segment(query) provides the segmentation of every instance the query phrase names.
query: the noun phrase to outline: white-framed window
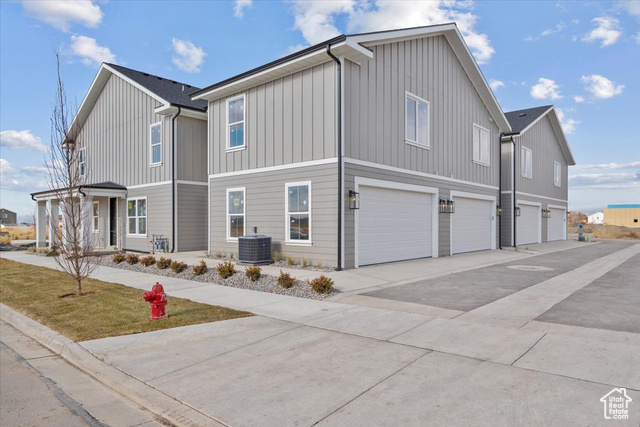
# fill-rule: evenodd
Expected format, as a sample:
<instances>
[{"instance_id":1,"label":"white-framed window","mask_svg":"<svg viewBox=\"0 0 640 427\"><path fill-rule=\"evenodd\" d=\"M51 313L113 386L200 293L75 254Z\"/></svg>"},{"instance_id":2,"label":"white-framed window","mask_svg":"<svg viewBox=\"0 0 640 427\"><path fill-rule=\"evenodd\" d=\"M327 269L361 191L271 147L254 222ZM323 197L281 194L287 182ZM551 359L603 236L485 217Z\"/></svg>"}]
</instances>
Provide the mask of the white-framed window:
<instances>
[{"instance_id":1,"label":"white-framed window","mask_svg":"<svg viewBox=\"0 0 640 427\"><path fill-rule=\"evenodd\" d=\"M245 147L245 95L241 95L228 99L226 102L227 116L227 149L230 150L240 149Z\"/></svg>"},{"instance_id":2,"label":"white-framed window","mask_svg":"<svg viewBox=\"0 0 640 427\"><path fill-rule=\"evenodd\" d=\"M147 236L147 202L146 198L140 198L128 199L127 208L127 215L128 219L127 226L127 234L134 236Z\"/></svg>"},{"instance_id":3,"label":"white-framed window","mask_svg":"<svg viewBox=\"0 0 640 427\"><path fill-rule=\"evenodd\" d=\"M93 202L92 208L93 224L93 232L99 232L99 202Z\"/></svg>"},{"instance_id":4,"label":"white-framed window","mask_svg":"<svg viewBox=\"0 0 640 427\"><path fill-rule=\"evenodd\" d=\"M531 149L525 147L521 147L521 174L523 177L532 178L532 153Z\"/></svg>"},{"instance_id":5,"label":"white-framed window","mask_svg":"<svg viewBox=\"0 0 640 427\"><path fill-rule=\"evenodd\" d=\"M429 147L429 143L430 111L429 102L406 91L405 114L405 142L424 147Z\"/></svg>"},{"instance_id":6,"label":"white-framed window","mask_svg":"<svg viewBox=\"0 0 640 427\"><path fill-rule=\"evenodd\" d=\"M237 238L245 235L245 194L246 190L243 186L242 188L231 188L227 189L227 240L237 240Z\"/></svg>"},{"instance_id":7,"label":"white-framed window","mask_svg":"<svg viewBox=\"0 0 640 427\"><path fill-rule=\"evenodd\" d=\"M307 244L311 244L311 181L302 182L286 183L285 188L286 233L285 242Z\"/></svg>"},{"instance_id":8,"label":"white-framed window","mask_svg":"<svg viewBox=\"0 0 640 427\"><path fill-rule=\"evenodd\" d=\"M78 156L79 168L80 176L86 176L86 147L85 147L78 149Z\"/></svg>"},{"instance_id":9,"label":"white-framed window","mask_svg":"<svg viewBox=\"0 0 640 427\"><path fill-rule=\"evenodd\" d=\"M150 125L150 166L160 165L162 162L162 123L158 122Z\"/></svg>"},{"instance_id":10,"label":"white-framed window","mask_svg":"<svg viewBox=\"0 0 640 427\"><path fill-rule=\"evenodd\" d=\"M558 187L561 187L561 164L558 162L554 161L554 185Z\"/></svg>"},{"instance_id":11,"label":"white-framed window","mask_svg":"<svg viewBox=\"0 0 640 427\"><path fill-rule=\"evenodd\" d=\"M490 166L490 131L474 123L473 126L473 161L477 163L481 164L485 166Z\"/></svg>"}]
</instances>

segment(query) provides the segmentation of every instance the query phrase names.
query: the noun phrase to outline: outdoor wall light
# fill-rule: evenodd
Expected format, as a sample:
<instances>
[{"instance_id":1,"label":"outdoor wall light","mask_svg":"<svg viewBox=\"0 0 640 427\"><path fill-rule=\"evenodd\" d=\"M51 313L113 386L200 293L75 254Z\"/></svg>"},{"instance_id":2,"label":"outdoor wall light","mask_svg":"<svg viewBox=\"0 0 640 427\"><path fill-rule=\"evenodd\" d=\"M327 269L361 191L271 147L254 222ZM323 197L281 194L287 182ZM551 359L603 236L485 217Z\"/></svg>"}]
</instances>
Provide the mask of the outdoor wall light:
<instances>
[{"instance_id":1,"label":"outdoor wall light","mask_svg":"<svg viewBox=\"0 0 640 427\"><path fill-rule=\"evenodd\" d=\"M515 216L518 217L519 217L521 213L520 208L521 207L516 206L514 209Z\"/></svg>"},{"instance_id":2,"label":"outdoor wall light","mask_svg":"<svg viewBox=\"0 0 640 427\"><path fill-rule=\"evenodd\" d=\"M454 213L455 211L455 202L450 200L443 199L439 199L439 212L442 213Z\"/></svg>"},{"instance_id":3,"label":"outdoor wall light","mask_svg":"<svg viewBox=\"0 0 640 427\"><path fill-rule=\"evenodd\" d=\"M450 200L450 201L447 202L447 212L450 213L455 213L455 202Z\"/></svg>"},{"instance_id":4,"label":"outdoor wall light","mask_svg":"<svg viewBox=\"0 0 640 427\"><path fill-rule=\"evenodd\" d=\"M348 196L349 209L354 210L358 210L360 207L360 197L359 193L353 190L349 190L349 198Z\"/></svg>"},{"instance_id":5,"label":"outdoor wall light","mask_svg":"<svg viewBox=\"0 0 640 427\"><path fill-rule=\"evenodd\" d=\"M551 216L551 211L547 209L542 209L542 218L550 218Z\"/></svg>"},{"instance_id":6,"label":"outdoor wall light","mask_svg":"<svg viewBox=\"0 0 640 427\"><path fill-rule=\"evenodd\" d=\"M502 209L501 205L497 205L496 208L496 212L498 216L501 216L503 211L503 207Z\"/></svg>"}]
</instances>

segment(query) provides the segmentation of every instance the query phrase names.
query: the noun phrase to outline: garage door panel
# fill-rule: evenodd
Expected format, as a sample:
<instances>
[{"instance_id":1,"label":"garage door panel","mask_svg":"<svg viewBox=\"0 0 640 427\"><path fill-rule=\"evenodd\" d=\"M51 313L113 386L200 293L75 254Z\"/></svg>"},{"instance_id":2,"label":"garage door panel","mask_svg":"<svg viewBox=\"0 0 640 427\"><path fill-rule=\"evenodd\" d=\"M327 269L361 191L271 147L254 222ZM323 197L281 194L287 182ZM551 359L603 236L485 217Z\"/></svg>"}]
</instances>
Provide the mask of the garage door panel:
<instances>
[{"instance_id":1,"label":"garage door panel","mask_svg":"<svg viewBox=\"0 0 640 427\"><path fill-rule=\"evenodd\" d=\"M455 212L452 216L452 254L484 250L492 249L492 227L493 203L488 200L474 199L470 198L454 197L455 207Z\"/></svg>"},{"instance_id":2,"label":"garage door panel","mask_svg":"<svg viewBox=\"0 0 640 427\"><path fill-rule=\"evenodd\" d=\"M547 224L548 228L548 241L565 240L566 220L566 211L563 209L550 208L551 215L549 219Z\"/></svg>"},{"instance_id":3,"label":"garage door panel","mask_svg":"<svg viewBox=\"0 0 640 427\"><path fill-rule=\"evenodd\" d=\"M360 186L360 208L358 212L358 264L363 265L426 257L432 256L432 196L427 193L423 193L376 187Z\"/></svg>"},{"instance_id":4,"label":"garage door panel","mask_svg":"<svg viewBox=\"0 0 640 427\"><path fill-rule=\"evenodd\" d=\"M517 229L517 233L516 237L518 245L537 243L539 243L540 229L541 208L537 206L531 205L519 204L520 210L520 216L516 218Z\"/></svg>"}]
</instances>

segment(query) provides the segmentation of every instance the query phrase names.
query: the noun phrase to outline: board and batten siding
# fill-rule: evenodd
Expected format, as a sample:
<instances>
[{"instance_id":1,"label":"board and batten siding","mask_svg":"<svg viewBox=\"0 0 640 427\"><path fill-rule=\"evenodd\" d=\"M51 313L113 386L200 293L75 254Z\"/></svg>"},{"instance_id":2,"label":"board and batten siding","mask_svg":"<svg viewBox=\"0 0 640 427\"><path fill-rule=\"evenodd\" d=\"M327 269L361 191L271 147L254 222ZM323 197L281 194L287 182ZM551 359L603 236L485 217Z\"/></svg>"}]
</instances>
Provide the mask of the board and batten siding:
<instances>
[{"instance_id":1,"label":"board and batten siding","mask_svg":"<svg viewBox=\"0 0 640 427\"><path fill-rule=\"evenodd\" d=\"M272 251L279 251L285 256L293 256L300 263L302 257L308 258L314 266L320 261L326 266L337 266L337 181L336 164L332 164L293 168L283 170L223 177L210 179L211 202L210 231L210 252L213 256L218 252L238 254L238 242L227 242L226 235L227 208L226 203L226 190L230 188L245 187L245 231L247 235L253 234L253 227L257 227L258 234L272 236ZM285 243L285 225L286 221L285 202L285 184L303 181L311 181L311 246L300 246Z\"/></svg>"},{"instance_id":2,"label":"board and batten siding","mask_svg":"<svg viewBox=\"0 0 640 427\"><path fill-rule=\"evenodd\" d=\"M344 129L346 137L345 154L348 157L406 169L440 175L498 187L500 153L499 132L486 107L444 36L436 36L418 39L372 46L374 58L359 64L345 60L345 112ZM407 91L429 102L430 114L429 150L405 143L405 97ZM473 162L473 139L472 132L474 122L490 131L491 168Z\"/></svg>"},{"instance_id":3,"label":"board and batten siding","mask_svg":"<svg viewBox=\"0 0 640 427\"><path fill-rule=\"evenodd\" d=\"M177 183L178 212L177 215L178 220L177 249L180 252L186 251L207 250L207 195L208 187L205 185L193 185Z\"/></svg>"},{"instance_id":4,"label":"board and batten siding","mask_svg":"<svg viewBox=\"0 0 640 427\"><path fill-rule=\"evenodd\" d=\"M546 115L522 135L515 138L516 144L516 191L563 200L568 200L568 166L549 119ZM523 146L532 150L532 179L526 178L521 175L521 150ZM554 161L561 163L561 187L555 187L554 182ZM509 185L506 189L511 189L513 185Z\"/></svg>"},{"instance_id":5,"label":"board and batten siding","mask_svg":"<svg viewBox=\"0 0 640 427\"><path fill-rule=\"evenodd\" d=\"M246 149L227 152L226 101L230 97L209 102L209 130L210 134L209 173L215 174L336 157L336 149L337 85L335 63L331 61L313 67L257 86L236 95L245 94L245 127Z\"/></svg>"},{"instance_id":6,"label":"board and batten siding","mask_svg":"<svg viewBox=\"0 0 640 427\"><path fill-rule=\"evenodd\" d=\"M127 186L138 185L164 181L171 179L170 146L171 142L171 118L155 114L154 109L159 105L158 101L117 76L112 74L107 81L81 129L78 140L81 146L86 147L88 182L99 182L110 181ZM150 167L150 125L162 121L162 165Z\"/></svg>"},{"instance_id":7,"label":"board and batten siding","mask_svg":"<svg viewBox=\"0 0 640 427\"><path fill-rule=\"evenodd\" d=\"M176 149L177 175L178 180L206 182L208 173L207 168L207 121L179 115L176 121L177 145ZM206 209L206 202L204 206Z\"/></svg>"},{"instance_id":8,"label":"board and batten siding","mask_svg":"<svg viewBox=\"0 0 640 427\"><path fill-rule=\"evenodd\" d=\"M154 233L169 239L169 249L172 245L172 233L171 184L155 186L128 190L127 198L124 203L120 203L121 208L120 213L124 219L122 228L123 244L123 249L128 250L146 252L151 252L151 241ZM146 237L140 236L132 236L127 234L128 217L127 216L127 201L135 198L146 197L147 201L147 233Z\"/></svg>"}]
</instances>

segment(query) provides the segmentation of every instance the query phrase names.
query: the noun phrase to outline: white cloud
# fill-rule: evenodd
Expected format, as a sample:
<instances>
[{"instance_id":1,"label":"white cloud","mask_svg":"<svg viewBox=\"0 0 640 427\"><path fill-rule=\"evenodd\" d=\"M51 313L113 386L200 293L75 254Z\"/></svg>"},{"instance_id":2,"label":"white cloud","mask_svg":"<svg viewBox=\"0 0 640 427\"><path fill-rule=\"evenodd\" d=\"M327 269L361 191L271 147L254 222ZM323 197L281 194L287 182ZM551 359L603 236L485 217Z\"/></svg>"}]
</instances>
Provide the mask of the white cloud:
<instances>
[{"instance_id":1,"label":"white cloud","mask_svg":"<svg viewBox=\"0 0 640 427\"><path fill-rule=\"evenodd\" d=\"M196 46L190 41L173 38L172 41L174 51L176 55L172 57L172 61L180 70L191 73L196 73L201 71L200 68L206 55L202 48Z\"/></svg>"},{"instance_id":2,"label":"white cloud","mask_svg":"<svg viewBox=\"0 0 640 427\"><path fill-rule=\"evenodd\" d=\"M539 78L538 83L532 87L530 92L531 96L535 99L550 99L554 100L563 98L559 91L559 86L554 80L543 78Z\"/></svg>"},{"instance_id":3,"label":"white cloud","mask_svg":"<svg viewBox=\"0 0 640 427\"><path fill-rule=\"evenodd\" d=\"M599 17L592 20L596 25L596 28L582 38L582 41L591 42L601 40L601 47L603 47L614 44L619 38L621 34L619 30L619 23L618 19L611 17Z\"/></svg>"},{"instance_id":4,"label":"white cloud","mask_svg":"<svg viewBox=\"0 0 640 427\"><path fill-rule=\"evenodd\" d=\"M252 5L252 0L236 0L235 3L234 12L234 16L237 18L242 18L244 13L244 10L250 8Z\"/></svg>"},{"instance_id":5,"label":"white cloud","mask_svg":"<svg viewBox=\"0 0 640 427\"><path fill-rule=\"evenodd\" d=\"M94 28L98 26L102 20L103 14L99 6L88 0L73 0L39 1L30 0L21 2L27 14L56 28L64 32L68 32L72 24L77 23L87 27Z\"/></svg>"},{"instance_id":6,"label":"white cloud","mask_svg":"<svg viewBox=\"0 0 640 427\"><path fill-rule=\"evenodd\" d=\"M0 175L4 176L7 175L11 175L16 172L15 171L10 162L5 159L0 158Z\"/></svg>"},{"instance_id":7,"label":"white cloud","mask_svg":"<svg viewBox=\"0 0 640 427\"><path fill-rule=\"evenodd\" d=\"M96 39L80 35L81 36L72 35L71 38L72 43L71 46L71 51L73 55L80 57L83 64L88 65L100 66L102 62L112 63L116 63L116 56L112 53L108 47L98 45Z\"/></svg>"},{"instance_id":8,"label":"white cloud","mask_svg":"<svg viewBox=\"0 0 640 427\"><path fill-rule=\"evenodd\" d=\"M631 37L634 39L639 45L640 43L640 31L637 32L639 33L635 33L637 34ZM640 5L640 2L639 3Z\"/></svg>"},{"instance_id":9,"label":"white cloud","mask_svg":"<svg viewBox=\"0 0 640 427\"><path fill-rule=\"evenodd\" d=\"M623 169L636 168L640 168L640 161L633 161L635 162L623 163L618 163L596 164L587 164L572 166L572 170L602 169L610 170L613 169Z\"/></svg>"},{"instance_id":10,"label":"white cloud","mask_svg":"<svg viewBox=\"0 0 640 427\"><path fill-rule=\"evenodd\" d=\"M577 103L581 103L585 101L585 98L583 96L579 96L577 95L573 97L574 101Z\"/></svg>"},{"instance_id":11,"label":"white cloud","mask_svg":"<svg viewBox=\"0 0 640 427\"><path fill-rule=\"evenodd\" d=\"M491 79L489 82L489 84L492 90L497 90L498 88L505 87L505 83L501 81L495 79Z\"/></svg>"},{"instance_id":12,"label":"white cloud","mask_svg":"<svg viewBox=\"0 0 640 427\"><path fill-rule=\"evenodd\" d=\"M579 121L565 117L565 113L561 108L556 108L555 110L562 127L565 134L571 134L575 133L576 125L581 122Z\"/></svg>"},{"instance_id":13,"label":"white cloud","mask_svg":"<svg viewBox=\"0 0 640 427\"><path fill-rule=\"evenodd\" d=\"M30 166L22 167L17 171L8 160L0 158L0 189L5 190L32 191L40 189L47 188L47 183L45 178L46 168L37 166Z\"/></svg>"},{"instance_id":14,"label":"white cloud","mask_svg":"<svg viewBox=\"0 0 640 427\"><path fill-rule=\"evenodd\" d=\"M636 1L626 0L622 0L624 1L618 1L618 6L624 10L631 15L635 16L640 17L640 2Z\"/></svg>"},{"instance_id":15,"label":"white cloud","mask_svg":"<svg viewBox=\"0 0 640 427\"><path fill-rule=\"evenodd\" d=\"M43 153L47 151L47 147L41 143L41 139L31 134L32 133L28 130L17 131L15 130L0 131L0 146L1 146L13 149L31 149Z\"/></svg>"},{"instance_id":16,"label":"white cloud","mask_svg":"<svg viewBox=\"0 0 640 427\"><path fill-rule=\"evenodd\" d=\"M472 1L456 1L448 0L426 1L352 0L325 1L316 0L293 0L293 11L295 20L294 27L300 31L308 44L315 44L341 34L336 25L335 21L338 17L346 19L346 27L349 33L367 32L405 28L455 22L478 63L486 63L495 53L486 34L478 33L475 28L477 16L468 11L472 8Z\"/></svg>"},{"instance_id":17,"label":"white cloud","mask_svg":"<svg viewBox=\"0 0 640 427\"><path fill-rule=\"evenodd\" d=\"M633 172L627 173L605 173L583 174L577 174L568 177L569 181L572 186L599 186L606 185L610 186L613 184L636 184L633 182L638 180L637 174Z\"/></svg>"},{"instance_id":18,"label":"white cloud","mask_svg":"<svg viewBox=\"0 0 640 427\"><path fill-rule=\"evenodd\" d=\"M544 30L541 34L542 37L545 37L555 33L561 32L565 27L565 25L564 23L560 23L556 25L555 29L548 29Z\"/></svg>"},{"instance_id":19,"label":"white cloud","mask_svg":"<svg viewBox=\"0 0 640 427\"><path fill-rule=\"evenodd\" d=\"M612 81L603 76L594 74L589 76L582 76L581 81L587 85L586 90L590 92L596 99L607 99L613 97L622 93L625 86L623 85L617 85Z\"/></svg>"}]
</instances>

